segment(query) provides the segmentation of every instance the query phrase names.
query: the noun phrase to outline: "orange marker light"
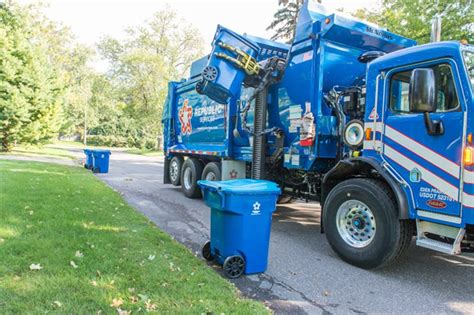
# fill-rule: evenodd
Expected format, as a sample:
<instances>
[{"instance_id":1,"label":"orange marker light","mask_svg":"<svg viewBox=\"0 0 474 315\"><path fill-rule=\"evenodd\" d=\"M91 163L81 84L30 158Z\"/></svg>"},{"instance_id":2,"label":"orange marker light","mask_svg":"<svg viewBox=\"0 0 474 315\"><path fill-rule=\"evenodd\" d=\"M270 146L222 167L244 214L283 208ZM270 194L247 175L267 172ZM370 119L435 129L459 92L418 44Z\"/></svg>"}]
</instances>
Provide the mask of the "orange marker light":
<instances>
[{"instance_id":1,"label":"orange marker light","mask_svg":"<svg viewBox=\"0 0 474 315\"><path fill-rule=\"evenodd\" d=\"M371 140L372 136L372 130L371 128L367 128L365 131L365 140Z\"/></svg>"},{"instance_id":2,"label":"orange marker light","mask_svg":"<svg viewBox=\"0 0 474 315\"><path fill-rule=\"evenodd\" d=\"M469 133L467 137L467 141L469 144L473 144L472 143L473 136L472 133Z\"/></svg>"},{"instance_id":3,"label":"orange marker light","mask_svg":"<svg viewBox=\"0 0 474 315\"><path fill-rule=\"evenodd\" d=\"M469 166L474 164L474 148L472 147L466 147L464 150L464 156L463 154L464 164Z\"/></svg>"},{"instance_id":4,"label":"orange marker light","mask_svg":"<svg viewBox=\"0 0 474 315\"><path fill-rule=\"evenodd\" d=\"M328 24L332 21L328 18L325 19L325 24Z\"/></svg>"}]
</instances>

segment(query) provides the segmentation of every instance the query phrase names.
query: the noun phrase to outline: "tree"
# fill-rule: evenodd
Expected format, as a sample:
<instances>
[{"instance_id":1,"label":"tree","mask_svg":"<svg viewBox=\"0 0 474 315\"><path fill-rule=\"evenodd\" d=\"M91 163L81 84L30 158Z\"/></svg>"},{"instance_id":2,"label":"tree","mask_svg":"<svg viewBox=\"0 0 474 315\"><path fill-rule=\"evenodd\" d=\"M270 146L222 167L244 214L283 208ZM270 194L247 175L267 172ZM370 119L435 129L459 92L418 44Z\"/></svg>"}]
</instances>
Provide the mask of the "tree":
<instances>
[{"instance_id":1,"label":"tree","mask_svg":"<svg viewBox=\"0 0 474 315\"><path fill-rule=\"evenodd\" d=\"M272 37L273 40L277 40L280 39L285 40L290 43L293 40L295 33L298 15L300 9L304 1L305 0L277 0L280 7L274 15L274 19L271 23L267 28L267 30L273 30L276 32Z\"/></svg>"},{"instance_id":2,"label":"tree","mask_svg":"<svg viewBox=\"0 0 474 315\"><path fill-rule=\"evenodd\" d=\"M432 20L436 16L442 16L442 40L459 40L464 39L472 43L474 40L474 7L471 0L382 0L380 7L374 10L359 10L354 14L362 19L367 20L387 28L394 33L417 40L419 44L430 42L430 33Z\"/></svg>"},{"instance_id":3,"label":"tree","mask_svg":"<svg viewBox=\"0 0 474 315\"><path fill-rule=\"evenodd\" d=\"M161 118L162 108L167 92L167 82L171 80L177 80L187 76L191 62L203 55L203 40L196 29L180 20L173 11L168 9L157 12L145 25L126 29L127 36L123 41L108 37L104 38L99 45L99 51L112 67L108 75L114 90L117 92L118 103L122 104L122 112L126 117L133 118L134 126L127 125L128 136L132 142L139 146L144 145L143 141L155 142L161 131Z\"/></svg>"},{"instance_id":4,"label":"tree","mask_svg":"<svg viewBox=\"0 0 474 315\"><path fill-rule=\"evenodd\" d=\"M9 150L14 142L18 141L36 144L51 138L58 129L59 98L61 91L61 84L45 50L44 43L37 36L37 30L34 26L35 19L32 8L22 8L15 6L9 5L0 8L0 134L1 150Z\"/></svg>"}]
</instances>

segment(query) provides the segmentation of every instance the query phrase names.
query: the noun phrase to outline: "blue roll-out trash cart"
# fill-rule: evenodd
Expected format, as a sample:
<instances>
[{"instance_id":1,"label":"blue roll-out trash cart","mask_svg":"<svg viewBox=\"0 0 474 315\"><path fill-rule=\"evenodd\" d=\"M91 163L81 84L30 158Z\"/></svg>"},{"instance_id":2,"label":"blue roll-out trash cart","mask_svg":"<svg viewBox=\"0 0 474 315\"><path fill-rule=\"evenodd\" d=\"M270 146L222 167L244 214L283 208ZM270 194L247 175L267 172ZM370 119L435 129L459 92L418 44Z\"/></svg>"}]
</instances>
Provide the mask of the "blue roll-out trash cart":
<instances>
[{"instance_id":1,"label":"blue roll-out trash cart","mask_svg":"<svg viewBox=\"0 0 474 315\"><path fill-rule=\"evenodd\" d=\"M84 167L87 169L92 169L93 165L93 159L92 150L88 149L85 149L83 150L86 156L85 163L84 162Z\"/></svg>"},{"instance_id":2,"label":"blue roll-out trash cart","mask_svg":"<svg viewBox=\"0 0 474 315\"><path fill-rule=\"evenodd\" d=\"M223 266L224 273L230 278L236 278L243 274L250 274L264 272L267 267L272 215L276 208L277 199L281 192L276 183L270 181L246 179L224 181L199 181L198 183L201 188L205 202L211 209L211 230L210 241L205 244L202 249L202 254L205 259L215 261Z\"/></svg>"},{"instance_id":3,"label":"blue roll-out trash cart","mask_svg":"<svg viewBox=\"0 0 474 315\"><path fill-rule=\"evenodd\" d=\"M109 158L111 154L111 150L92 150L93 160L93 164L92 171L95 173L108 173L109 167Z\"/></svg>"},{"instance_id":4,"label":"blue roll-out trash cart","mask_svg":"<svg viewBox=\"0 0 474 315\"><path fill-rule=\"evenodd\" d=\"M231 49L240 51L254 58L258 57L259 51L259 46L247 38L239 35L228 29L219 25L212 44L213 48L206 66L202 72L202 76L203 80L196 86L196 90L201 93L206 95L215 101L220 103L225 104L231 96L238 96L241 90L242 84L246 76L244 69L237 67L230 59L239 59L239 54Z\"/></svg>"}]
</instances>

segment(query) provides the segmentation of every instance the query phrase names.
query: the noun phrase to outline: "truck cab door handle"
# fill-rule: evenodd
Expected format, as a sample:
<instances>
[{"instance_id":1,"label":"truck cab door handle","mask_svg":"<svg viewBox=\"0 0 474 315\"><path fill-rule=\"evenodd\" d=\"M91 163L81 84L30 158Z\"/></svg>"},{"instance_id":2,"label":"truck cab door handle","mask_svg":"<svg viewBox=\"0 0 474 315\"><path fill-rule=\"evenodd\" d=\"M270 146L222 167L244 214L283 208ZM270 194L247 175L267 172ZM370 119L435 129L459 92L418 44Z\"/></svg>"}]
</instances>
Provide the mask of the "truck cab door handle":
<instances>
[{"instance_id":1,"label":"truck cab door handle","mask_svg":"<svg viewBox=\"0 0 474 315\"><path fill-rule=\"evenodd\" d=\"M440 120L432 120L429 112L424 112L424 118L425 126L429 135L443 135L444 133L444 126L442 121Z\"/></svg>"}]
</instances>

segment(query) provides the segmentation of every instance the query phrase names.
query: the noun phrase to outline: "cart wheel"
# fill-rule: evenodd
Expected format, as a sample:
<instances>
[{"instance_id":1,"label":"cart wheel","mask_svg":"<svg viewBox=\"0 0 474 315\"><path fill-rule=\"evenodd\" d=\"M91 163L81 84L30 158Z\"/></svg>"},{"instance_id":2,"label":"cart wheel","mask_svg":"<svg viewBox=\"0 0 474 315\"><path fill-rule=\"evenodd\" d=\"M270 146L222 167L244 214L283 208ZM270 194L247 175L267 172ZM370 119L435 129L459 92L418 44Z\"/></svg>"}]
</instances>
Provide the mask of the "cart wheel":
<instances>
[{"instance_id":1,"label":"cart wheel","mask_svg":"<svg viewBox=\"0 0 474 315\"><path fill-rule=\"evenodd\" d=\"M89 166L86 164L84 164L84 168L89 169Z\"/></svg>"},{"instance_id":2,"label":"cart wheel","mask_svg":"<svg viewBox=\"0 0 474 315\"><path fill-rule=\"evenodd\" d=\"M92 168L92 172L95 173L99 173L100 169L98 167L96 168Z\"/></svg>"},{"instance_id":3,"label":"cart wheel","mask_svg":"<svg viewBox=\"0 0 474 315\"><path fill-rule=\"evenodd\" d=\"M211 245L210 241L207 241L202 248L201 255L202 253L203 258L207 260L208 261L212 261L214 257L212 254L211 249Z\"/></svg>"},{"instance_id":4,"label":"cart wheel","mask_svg":"<svg viewBox=\"0 0 474 315\"><path fill-rule=\"evenodd\" d=\"M237 278L243 274L245 267L245 261L243 257L239 256L230 256L225 259L223 266L223 269L226 276L233 279L233 278Z\"/></svg>"}]
</instances>

